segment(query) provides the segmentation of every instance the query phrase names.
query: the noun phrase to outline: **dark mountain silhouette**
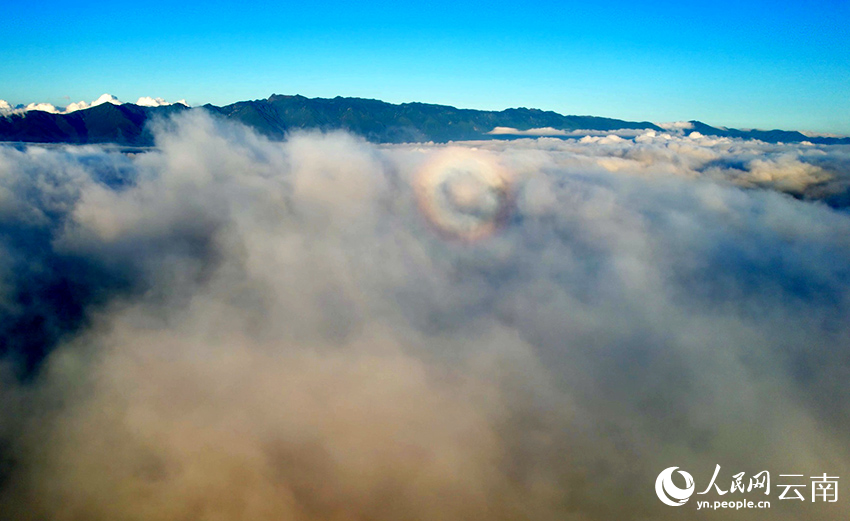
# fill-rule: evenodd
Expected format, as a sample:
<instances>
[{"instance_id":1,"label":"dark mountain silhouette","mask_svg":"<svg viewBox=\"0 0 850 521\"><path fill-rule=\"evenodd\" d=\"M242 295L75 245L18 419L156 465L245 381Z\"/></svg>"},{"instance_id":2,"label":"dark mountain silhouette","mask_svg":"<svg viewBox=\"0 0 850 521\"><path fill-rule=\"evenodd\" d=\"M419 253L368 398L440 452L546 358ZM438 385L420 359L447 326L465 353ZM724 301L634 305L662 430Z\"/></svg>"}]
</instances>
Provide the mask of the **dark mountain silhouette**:
<instances>
[{"instance_id":1,"label":"dark mountain silhouette","mask_svg":"<svg viewBox=\"0 0 850 521\"><path fill-rule=\"evenodd\" d=\"M662 129L650 122L636 122L592 116L565 116L551 111L523 108L515 108L499 111L460 109L450 106L420 103L393 104L371 99L337 97L330 99L272 94L268 99L244 101L221 107L206 105L201 108L190 109L180 104L158 107L143 107L132 104L114 105L107 103L68 114L57 114L35 111L0 118L0 141L52 143L113 143L130 146L149 146L154 142L146 122L185 110L207 110L223 117L241 122L274 139L281 139L290 131L298 129L345 130L358 134L373 142L388 143L423 141L444 142L454 140L487 139L511 139L521 136L506 134L495 136L489 133L496 127L507 127L520 131L548 127L568 132L579 130L609 131L623 129ZM810 137L798 132L777 130L739 130L713 127L693 120L693 130L707 135L764 140L768 142L795 142L808 141L821 144L850 144L850 138Z\"/></svg>"},{"instance_id":2,"label":"dark mountain silhouette","mask_svg":"<svg viewBox=\"0 0 850 521\"><path fill-rule=\"evenodd\" d=\"M792 143L806 141L818 144L850 144L850 138L846 137L835 137L807 136L799 132L774 129L775 130L757 130L759 129L745 130L720 128L712 127L701 122L697 121L691 121L693 128L689 131L695 131L705 135L750 139L756 139L767 142L774 143L782 142L787 143Z\"/></svg>"},{"instance_id":3,"label":"dark mountain silhouette","mask_svg":"<svg viewBox=\"0 0 850 521\"><path fill-rule=\"evenodd\" d=\"M93 107L65 114L55 114L39 111L32 111L0 118L0 140L4 141L83 144L90 143L115 143L123 145L142 146L153 144L153 137L145 124L154 117L164 117L183 110L190 110L185 105L177 104L160 107L145 107L132 104L114 105L110 103L104 103Z\"/></svg>"},{"instance_id":4,"label":"dark mountain silhouette","mask_svg":"<svg viewBox=\"0 0 850 521\"><path fill-rule=\"evenodd\" d=\"M311 99L300 96L273 95L266 100L245 101L223 107L205 106L211 111L242 122L269 136L281 137L290 129L319 129L323 130L344 129L363 136L368 140L378 142L445 141L492 138L487 133L499 126L526 130L534 128L551 127L561 130L593 129L600 130L659 128L649 122L632 122L614 119L588 116L564 116L554 112L523 108L509 109L500 112L462 109L449 106L419 103L392 104L376 100L356 98Z\"/></svg>"}]
</instances>

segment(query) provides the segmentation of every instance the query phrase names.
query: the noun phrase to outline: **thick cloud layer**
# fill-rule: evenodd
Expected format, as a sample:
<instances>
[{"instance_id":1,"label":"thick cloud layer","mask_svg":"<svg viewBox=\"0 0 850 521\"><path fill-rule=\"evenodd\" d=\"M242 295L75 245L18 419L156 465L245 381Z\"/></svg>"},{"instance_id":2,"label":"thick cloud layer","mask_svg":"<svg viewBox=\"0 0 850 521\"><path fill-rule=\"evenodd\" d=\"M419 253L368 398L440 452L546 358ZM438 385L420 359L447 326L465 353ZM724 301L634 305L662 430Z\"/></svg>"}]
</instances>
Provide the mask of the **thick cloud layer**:
<instances>
[{"instance_id":1,"label":"thick cloud layer","mask_svg":"<svg viewBox=\"0 0 850 521\"><path fill-rule=\"evenodd\" d=\"M9 519L201 519L388 520L411 519L675 519L691 517L696 505L666 507L654 495L655 476L670 465L689 470L702 491L718 463L723 489L737 472L850 476L848 381L850 374L850 217L846 212L848 151L841 147L788 146L649 132L628 140L617 136L376 147L346 134L298 134L275 144L247 130L194 111L162 125L155 150L128 154L96 147L0 149L0 350L0 516ZM847 504L779 502L773 489L770 519L847 517ZM765 519L764 511L741 511L727 517Z\"/></svg>"}]
</instances>

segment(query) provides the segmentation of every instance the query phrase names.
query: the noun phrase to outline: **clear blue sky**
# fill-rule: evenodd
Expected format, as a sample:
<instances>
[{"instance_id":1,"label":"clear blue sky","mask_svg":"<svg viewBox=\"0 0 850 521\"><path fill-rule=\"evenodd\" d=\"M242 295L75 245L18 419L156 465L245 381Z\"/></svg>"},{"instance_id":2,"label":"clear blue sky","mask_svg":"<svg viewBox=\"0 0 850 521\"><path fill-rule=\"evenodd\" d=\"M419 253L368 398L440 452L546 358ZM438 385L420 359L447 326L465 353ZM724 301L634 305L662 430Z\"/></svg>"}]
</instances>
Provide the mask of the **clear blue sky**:
<instances>
[{"instance_id":1,"label":"clear blue sky","mask_svg":"<svg viewBox=\"0 0 850 521\"><path fill-rule=\"evenodd\" d=\"M166 3L16 2L3 6L0 29L0 97L12 103L90 101L106 91L128 102L143 96L188 100L190 104L222 104L280 93L312 97L359 96L394 102L419 101L485 109L527 106L562 112L656 121L698 119L711 124L744 127L799 129L850 134L850 1L779 1L650 2L609 0L594 2L490 2L436 1L397 5L387 2L278 2L268 3L187 1L173 6Z\"/></svg>"}]
</instances>

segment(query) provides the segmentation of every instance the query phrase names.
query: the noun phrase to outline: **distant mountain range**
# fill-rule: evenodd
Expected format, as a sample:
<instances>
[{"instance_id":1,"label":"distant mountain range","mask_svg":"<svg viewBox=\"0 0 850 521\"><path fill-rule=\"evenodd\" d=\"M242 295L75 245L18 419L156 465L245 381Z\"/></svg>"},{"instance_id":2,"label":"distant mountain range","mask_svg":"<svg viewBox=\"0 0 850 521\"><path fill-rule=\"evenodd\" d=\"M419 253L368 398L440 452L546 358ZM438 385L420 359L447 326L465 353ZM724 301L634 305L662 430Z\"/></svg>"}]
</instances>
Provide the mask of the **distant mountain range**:
<instances>
[{"instance_id":1,"label":"distant mountain range","mask_svg":"<svg viewBox=\"0 0 850 521\"><path fill-rule=\"evenodd\" d=\"M346 130L378 143L496 139L546 135L557 137L581 137L581 131L665 130L650 122L637 122L590 116L566 116L550 111L522 108L493 111L462 109L449 106L420 103L391 104L377 100L339 97L330 99L272 94L268 99L244 101L221 107L208 104L199 108L191 108L179 103L163 106L142 106L129 103L120 104L106 103L68 113L52 113L35 110L0 117L0 141L50 143L113 143L130 146L151 146L154 139L146 123L154 118L167 116L187 110L204 110L246 124L262 134L278 140L295 129ZM704 135L762 140L768 142L809 142L817 144L850 144L850 137L809 136L795 131L773 130L741 130L712 127L698 121L691 121L685 132L698 132Z\"/></svg>"}]
</instances>

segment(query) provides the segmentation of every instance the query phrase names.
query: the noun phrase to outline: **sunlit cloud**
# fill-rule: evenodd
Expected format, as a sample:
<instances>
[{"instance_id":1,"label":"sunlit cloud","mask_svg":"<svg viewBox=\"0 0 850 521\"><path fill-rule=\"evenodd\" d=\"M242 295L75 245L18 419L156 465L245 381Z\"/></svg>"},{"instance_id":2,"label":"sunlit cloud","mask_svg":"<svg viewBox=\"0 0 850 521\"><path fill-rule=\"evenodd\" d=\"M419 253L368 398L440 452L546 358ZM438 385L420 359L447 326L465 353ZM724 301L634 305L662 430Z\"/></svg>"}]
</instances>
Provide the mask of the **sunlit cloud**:
<instances>
[{"instance_id":1,"label":"sunlit cloud","mask_svg":"<svg viewBox=\"0 0 850 521\"><path fill-rule=\"evenodd\" d=\"M30 111L40 111L58 114L66 114L104 104L109 103L122 106L123 102L113 95L106 93L91 102L81 101L77 102L73 102L64 107L58 107L52 104L43 102L38 102L30 103L25 106L14 107L5 100L0 100L0 116L7 116L13 114L21 114ZM145 96L138 99L135 105L150 107L167 106L176 103L188 106L186 100L182 99L172 103L167 101L162 98L154 98Z\"/></svg>"},{"instance_id":2,"label":"sunlit cloud","mask_svg":"<svg viewBox=\"0 0 850 521\"><path fill-rule=\"evenodd\" d=\"M682 513L660 503L652 490L659 471L674 465L688 469L701 484L718 463L728 470L850 474L846 385L850 331L850 228L847 147L786 145L666 132L428 144L375 145L345 133L294 133L284 142L273 142L245 128L194 110L156 124L156 149L123 153L104 147L0 146L0 338L5 360L0 369L0 462L0 511L14 519L446 519L680 519ZM844 504L772 508L772 519L831 518L848 511Z\"/></svg>"}]
</instances>

